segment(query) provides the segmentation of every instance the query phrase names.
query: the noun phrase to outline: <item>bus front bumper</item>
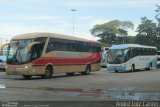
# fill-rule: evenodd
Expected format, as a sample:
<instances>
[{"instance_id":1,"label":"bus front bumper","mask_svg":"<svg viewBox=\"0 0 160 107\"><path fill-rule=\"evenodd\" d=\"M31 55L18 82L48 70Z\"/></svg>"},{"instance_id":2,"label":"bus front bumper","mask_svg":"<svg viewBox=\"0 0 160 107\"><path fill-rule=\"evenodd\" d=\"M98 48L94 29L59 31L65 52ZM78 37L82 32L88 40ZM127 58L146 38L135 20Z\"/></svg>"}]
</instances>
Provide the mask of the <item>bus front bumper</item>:
<instances>
[{"instance_id":1,"label":"bus front bumper","mask_svg":"<svg viewBox=\"0 0 160 107\"><path fill-rule=\"evenodd\" d=\"M6 74L11 75L40 75L44 74L44 72L43 68L39 69L38 67L38 69L34 67L34 68L30 66L26 65L24 66L20 66L22 67L16 66L6 66Z\"/></svg>"},{"instance_id":2,"label":"bus front bumper","mask_svg":"<svg viewBox=\"0 0 160 107\"><path fill-rule=\"evenodd\" d=\"M112 72L113 71L117 71L122 72L126 71L126 66L124 65L109 65L108 63L107 67L107 71Z\"/></svg>"}]
</instances>

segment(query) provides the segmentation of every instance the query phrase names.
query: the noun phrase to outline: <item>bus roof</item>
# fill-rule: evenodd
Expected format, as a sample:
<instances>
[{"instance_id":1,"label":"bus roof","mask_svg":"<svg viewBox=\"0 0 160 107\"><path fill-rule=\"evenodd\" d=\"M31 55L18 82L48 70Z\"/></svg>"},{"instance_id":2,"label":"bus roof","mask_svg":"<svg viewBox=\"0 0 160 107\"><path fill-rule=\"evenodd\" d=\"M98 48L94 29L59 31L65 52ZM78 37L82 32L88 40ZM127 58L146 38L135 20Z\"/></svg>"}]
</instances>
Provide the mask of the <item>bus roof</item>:
<instances>
[{"instance_id":1,"label":"bus roof","mask_svg":"<svg viewBox=\"0 0 160 107\"><path fill-rule=\"evenodd\" d=\"M48 37L57 38L71 40L84 41L90 42L90 40L85 39L77 37L65 35L53 33L28 33L19 35L13 37L12 40L23 39L27 39L41 37ZM97 42L95 41L95 43L99 43Z\"/></svg>"},{"instance_id":2,"label":"bus roof","mask_svg":"<svg viewBox=\"0 0 160 107\"><path fill-rule=\"evenodd\" d=\"M156 49L156 47L148 46L136 44L122 44L118 45L114 45L108 49L123 49L131 47L135 48L133 47L146 48L152 48Z\"/></svg>"}]
</instances>

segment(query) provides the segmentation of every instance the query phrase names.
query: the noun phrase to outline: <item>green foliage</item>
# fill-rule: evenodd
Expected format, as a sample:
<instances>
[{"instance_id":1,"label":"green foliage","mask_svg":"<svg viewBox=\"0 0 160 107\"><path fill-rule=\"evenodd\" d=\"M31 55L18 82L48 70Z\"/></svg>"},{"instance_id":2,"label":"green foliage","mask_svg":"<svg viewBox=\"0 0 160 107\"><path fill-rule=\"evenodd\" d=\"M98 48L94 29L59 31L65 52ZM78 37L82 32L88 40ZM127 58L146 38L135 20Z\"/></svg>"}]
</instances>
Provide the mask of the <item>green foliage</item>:
<instances>
[{"instance_id":1,"label":"green foliage","mask_svg":"<svg viewBox=\"0 0 160 107\"><path fill-rule=\"evenodd\" d=\"M129 28L133 29L134 28L134 24L132 22L128 21L123 21L119 23L121 24L120 25L121 29L127 30Z\"/></svg>"},{"instance_id":2,"label":"green foliage","mask_svg":"<svg viewBox=\"0 0 160 107\"><path fill-rule=\"evenodd\" d=\"M157 10L155 10L157 13L157 15L155 16L159 24L159 28L160 26L160 6L159 5L155 5L157 6Z\"/></svg>"},{"instance_id":3,"label":"green foliage","mask_svg":"<svg viewBox=\"0 0 160 107\"><path fill-rule=\"evenodd\" d=\"M144 45L155 46L160 50L160 5L155 5L157 6L156 13L157 13L155 17L157 19L158 23L153 22L153 21L148 19L147 17L143 17L141 18L141 22L138 26L137 30L138 34L137 33L136 37L130 36L128 36L128 29L133 29L134 27L133 23L129 21L125 21L113 20L109 22L102 24L95 25L91 30L90 29L92 35L99 37L100 37L100 40L98 40L102 43L106 43L108 45L106 46L111 46L113 44L130 43L135 43Z\"/></svg>"},{"instance_id":4,"label":"green foliage","mask_svg":"<svg viewBox=\"0 0 160 107\"><path fill-rule=\"evenodd\" d=\"M109 47L108 44L104 43L101 43L101 47Z\"/></svg>"},{"instance_id":5,"label":"green foliage","mask_svg":"<svg viewBox=\"0 0 160 107\"><path fill-rule=\"evenodd\" d=\"M127 36L127 40L129 40L125 43L131 44L135 44L135 41L136 37L134 36Z\"/></svg>"},{"instance_id":6,"label":"green foliage","mask_svg":"<svg viewBox=\"0 0 160 107\"><path fill-rule=\"evenodd\" d=\"M141 25L140 23L137 29L138 34L136 36L135 42L139 44L152 46L156 46L156 47L160 48L159 43L158 45L159 41L159 37L157 31L158 33L158 28L156 23L155 23L151 20L147 19L147 17L142 17L141 20Z\"/></svg>"},{"instance_id":7,"label":"green foliage","mask_svg":"<svg viewBox=\"0 0 160 107\"><path fill-rule=\"evenodd\" d=\"M160 7L159 5L155 5L157 6L157 10L155 10L157 13L158 14L154 17L157 19L158 23L158 24L154 22L151 20L147 19L147 17L142 17L141 20L141 25L140 23L137 29L138 34L136 36L135 42L139 44L147 45L152 46L156 46L158 49L159 51L160 47Z\"/></svg>"},{"instance_id":8,"label":"green foliage","mask_svg":"<svg viewBox=\"0 0 160 107\"><path fill-rule=\"evenodd\" d=\"M96 25L90 30L92 35L99 37L100 37L100 40L98 41L103 42L109 45L114 44L116 44L120 42L118 41L124 38L124 36L127 36L128 35L128 31L126 30L131 29L135 28L134 27L133 23L129 21L122 21L116 20L112 20L112 21L102 24L98 24ZM121 44L122 43L124 43L124 40L122 40Z\"/></svg>"}]
</instances>

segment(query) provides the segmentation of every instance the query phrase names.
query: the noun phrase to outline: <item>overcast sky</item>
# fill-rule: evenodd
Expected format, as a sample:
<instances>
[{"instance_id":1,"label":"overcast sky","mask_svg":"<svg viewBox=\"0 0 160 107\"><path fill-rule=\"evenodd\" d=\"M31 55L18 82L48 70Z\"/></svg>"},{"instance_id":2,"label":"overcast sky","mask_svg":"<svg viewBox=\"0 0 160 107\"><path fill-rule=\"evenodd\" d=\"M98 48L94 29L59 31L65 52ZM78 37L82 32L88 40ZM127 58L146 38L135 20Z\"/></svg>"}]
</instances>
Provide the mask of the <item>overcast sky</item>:
<instances>
[{"instance_id":1,"label":"overcast sky","mask_svg":"<svg viewBox=\"0 0 160 107\"><path fill-rule=\"evenodd\" d=\"M72 35L73 15L73 11L72 13L71 9L76 9L75 14L75 36L77 36L89 39L94 40L98 39L91 35L89 30L96 24L100 24L113 20L130 21L134 23L136 29L137 25L140 23L140 17L145 16L152 20L155 20L155 16L156 14L155 10L156 8L155 4L160 4L160 0L0 0L0 36L4 38L4 37L11 38L16 35L25 33L38 32L49 32L70 35ZM129 34L133 36L136 34L134 31L129 31Z\"/></svg>"}]
</instances>

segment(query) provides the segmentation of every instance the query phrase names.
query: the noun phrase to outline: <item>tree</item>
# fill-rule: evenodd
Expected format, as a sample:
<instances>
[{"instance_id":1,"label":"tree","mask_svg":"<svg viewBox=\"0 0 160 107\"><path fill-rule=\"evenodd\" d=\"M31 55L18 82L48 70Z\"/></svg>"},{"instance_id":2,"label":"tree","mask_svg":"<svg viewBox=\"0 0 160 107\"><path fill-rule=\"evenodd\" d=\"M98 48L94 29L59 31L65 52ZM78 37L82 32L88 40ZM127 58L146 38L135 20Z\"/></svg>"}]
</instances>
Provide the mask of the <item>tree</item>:
<instances>
[{"instance_id":1,"label":"tree","mask_svg":"<svg viewBox=\"0 0 160 107\"><path fill-rule=\"evenodd\" d=\"M127 43L134 44L135 44L135 38L137 37L133 36L127 36L126 41L127 39Z\"/></svg>"},{"instance_id":2,"label":"tree","mask_svg":"<svg viewBox=\"0 0 160 107\"><path fill-rule=\"evenodd\" d=\"M157 43L160 43L160 6L159 5L155 5L157 6L157 10L155 10L157 13L157 15L155 16L158 22L158 26L156 30L157 30ZM160 44L157 45L158 49L160 49Z\"/></svg>"},{"instance_id":3,"label":"tree","mask_svg":"<svg viewBox=\"0 0 160 107\"><path fill-rule=\"evenodd\" d=\"M142 17L141 20L141 25L140 23L137 29L138 33L136 36L136 41L135 39L136 43L144 45L154 46L158 46L157 37L157 24L155 23L151 20L147 19L147 17Z\"/></svg>"},{"instance_id":4,"label":"tree","mask_svg":"<svg viewBox=\"0 0 160 107\"><path fill-rule=\"evenodd\" d=\"M160 7L159 5L155 5L157 6L157 10L154 10L158 13L157 14L155 17L157 19L158 23L158 24L153 22L152 20L147 19L147 17L142 17L141 20L141 25L140 23L137 29L138 34L136 36L135 42L139 44L152 46L156 46L159 50L160 48L160 43L159 45L160 41Z\"/></svg>"},{"instance_id":5,"label":"tree","mask_svg":"<svg viewBox=\"0 0 160 107\"><path fill-rule=\"evenodd\" d=\"M160 26L160 6L158 5L156 5L158 9L154 11L158 12L157 13L157 15L155 16L159 24L159 28Z\"/></svg>"},{"instance_id":6,"label":"tree","mask_svg":"<svg viewBox=\"0 0 160 107\"><path fill-rule=\"evenodd\" d=\"M110 45L113 44L118 44L119 39L123 39L121 43L125 42L124 41L124 38L123 37L128 35L128 31L126 30L131 29L133 29L134 26L132 22L128 21L123 21L115 20L102 24L98 24L96 25L90 30L92 35L99 37L100 37L100 40L98 41L103 42Z\"/></svg>"}]
</instances>

